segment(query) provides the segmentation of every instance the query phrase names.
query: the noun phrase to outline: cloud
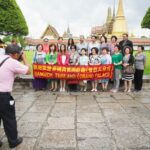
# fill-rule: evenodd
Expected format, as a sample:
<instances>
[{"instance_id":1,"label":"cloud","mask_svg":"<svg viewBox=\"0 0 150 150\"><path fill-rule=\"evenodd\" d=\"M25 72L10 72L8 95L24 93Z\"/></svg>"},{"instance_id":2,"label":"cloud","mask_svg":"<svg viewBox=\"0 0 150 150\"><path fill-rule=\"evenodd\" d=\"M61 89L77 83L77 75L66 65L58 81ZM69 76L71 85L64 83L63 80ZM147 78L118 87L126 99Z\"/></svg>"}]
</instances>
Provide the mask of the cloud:
<instances>
[{"instance_id":1,"label":"cloud","mask_svg":"<svg viewBox=\"0 0 150 150\"><path fill-rule=\"evenodd\" d=\"M82 34L89 35L91 30L91 27L97 25L101 25L105 22L107 14L107 10L110 5L113 9L113 2L114 0L82 0L78 1L74 0L33 0L17 0L17 2L22 10L28 24L30 33L29 36L31 36L35 38L39 38L44 31L47 25L50 24L56 28L62 36L63 32L67 29L68 24L70 25L71 33L72 31L73 35L78 35ZM140 26L141 22L146 11L150 5L150 1L148 0L135 0L124 0L124 10L128 23L128 27L130 32L135 32L135 34L139 36L143 34L150 35L150 31L141 29Z\"/></svg>"}]
</instances>

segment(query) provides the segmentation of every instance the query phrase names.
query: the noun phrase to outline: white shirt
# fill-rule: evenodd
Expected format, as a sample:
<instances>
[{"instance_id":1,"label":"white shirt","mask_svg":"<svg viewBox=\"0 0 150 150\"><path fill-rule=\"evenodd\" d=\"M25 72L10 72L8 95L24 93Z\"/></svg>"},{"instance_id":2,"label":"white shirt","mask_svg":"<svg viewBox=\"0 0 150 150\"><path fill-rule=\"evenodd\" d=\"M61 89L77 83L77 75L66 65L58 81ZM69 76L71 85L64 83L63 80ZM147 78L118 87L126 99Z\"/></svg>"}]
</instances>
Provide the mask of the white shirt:
<instances>
[{"instance_id":1,"label":"white shirt","mask_svg":"<svg viewBox=\"0 0 150 150\"><path fill-rule=\"evenodd\" d=\"M90 42L92 43L89 43L88 48L88 53L90 54L93 47L94 49L94 47L98 48L99 51L100 49L100 44L96 42L94 43Z\"/></svg>"},{"instance_id":2,"label":"white shirt","mask_svg":"<svg viewBox=\"0 0 150 150\"><path fill-rule=\"evenodd\" d=\"M65 64L66 58L66 56L64 55L62 55L62 64Z\"/></svg>"},{"instance_id":3,"label":"white shirt","mask_svg":"<svg viewBox=\"0 0 150 150\"><path fill-rule=\"evenodd\" d=\"M85 42L81 43L78 43L77 46L78 53L80 53L83 48L88 49L88 44Z\"/></svg>"}]
</instances>

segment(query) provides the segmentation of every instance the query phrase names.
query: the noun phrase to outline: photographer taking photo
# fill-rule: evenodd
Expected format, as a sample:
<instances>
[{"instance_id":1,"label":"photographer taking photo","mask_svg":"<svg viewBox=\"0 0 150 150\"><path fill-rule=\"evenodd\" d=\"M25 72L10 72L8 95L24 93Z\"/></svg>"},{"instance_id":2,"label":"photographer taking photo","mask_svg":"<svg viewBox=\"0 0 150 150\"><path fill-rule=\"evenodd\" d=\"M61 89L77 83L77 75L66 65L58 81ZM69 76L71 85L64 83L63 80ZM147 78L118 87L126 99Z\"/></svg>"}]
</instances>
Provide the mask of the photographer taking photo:
<instances>
[{"instance_id":1,"label":"photographer taking photo","mask_svg":"<svg viewBox=\"0 0 150 150\"><path fill-rule=\"evenodd\" d=\"M0 118L3 122L4 130L8 140L9 146L10 148L14 148L20 144L22 143L23 139L24 138L18 137L17 126L15 111L15 102L11 94L16 73L17 74L30 74L29 67L26 59L25 54L22 53L22 48L17 45L12 44L6 47L6 55L1 55L0 58ZM0 146L2 146L2 142L0 140ZM20 62L19 61L19 60L23 62L23 64Z\"/></svg>"}]
</instances>

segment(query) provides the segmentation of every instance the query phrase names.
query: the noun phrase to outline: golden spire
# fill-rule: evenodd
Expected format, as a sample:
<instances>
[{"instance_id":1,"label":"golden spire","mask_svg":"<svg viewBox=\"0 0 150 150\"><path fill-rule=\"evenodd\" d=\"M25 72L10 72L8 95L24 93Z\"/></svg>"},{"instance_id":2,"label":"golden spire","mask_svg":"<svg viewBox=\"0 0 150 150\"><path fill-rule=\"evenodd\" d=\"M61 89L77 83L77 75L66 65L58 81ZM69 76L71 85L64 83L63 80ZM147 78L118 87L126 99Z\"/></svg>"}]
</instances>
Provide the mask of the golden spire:
<instances>
[{"instance_id":1,"label":"golden spire","mask_svg":"<svg viewBox=\"0 0 150 150\"><path fill-rule=\"evenodd\" d=\"M113 25L113 30L112 34L118 36L122 36L123 33L128 33L127 23L126 19L124 15L123 4L123 0L119 0L118 10L117 13L114 24Z\"/></svg>"},{"instance_id":2,"label":"golden spire","mask_svg":"<svg viewBox=\"0 0 150 150\"><path fill-rule=\"evenodd\" d=\"M120 16L124 17L124 13L123 4L123 0L119 0L118 10L117 13L117 17L122 17Z\"/></svg>"}]
</instances>

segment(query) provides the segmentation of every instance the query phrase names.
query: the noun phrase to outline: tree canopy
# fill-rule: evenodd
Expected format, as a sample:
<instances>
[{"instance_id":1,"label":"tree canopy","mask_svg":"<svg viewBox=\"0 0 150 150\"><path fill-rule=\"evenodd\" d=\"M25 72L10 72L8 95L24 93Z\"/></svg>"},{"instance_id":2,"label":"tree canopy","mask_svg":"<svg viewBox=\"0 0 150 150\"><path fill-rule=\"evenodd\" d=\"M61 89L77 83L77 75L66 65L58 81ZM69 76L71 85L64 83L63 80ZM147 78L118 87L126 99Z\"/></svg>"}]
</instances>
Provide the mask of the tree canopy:
<instances>
[{"instance_id":1,"label":"tree canopy","mask_svg":"<svg viewBox=\"0 0 150 150\"><path fill-rule=\"evenodd\" d=\"M148 10L145 15L143 19L141 24L142 28L145 28L150 29L150 8L149 6Z\"/></svg>"},{"instance_id":2,"label":"tree canopy","mask_svg":"<svg viewBox=\"0 0 150 150\"><path fill-rule=\"evenodd\" d=\"M0 34L3 35L15 35L13 36L27 35L28 33L28 27L24 17L20 9L15 0L0 0Z\"/></svg>"}]
</instances>

